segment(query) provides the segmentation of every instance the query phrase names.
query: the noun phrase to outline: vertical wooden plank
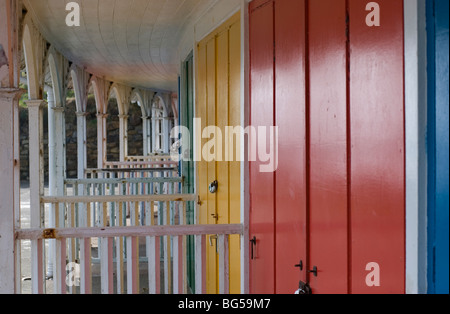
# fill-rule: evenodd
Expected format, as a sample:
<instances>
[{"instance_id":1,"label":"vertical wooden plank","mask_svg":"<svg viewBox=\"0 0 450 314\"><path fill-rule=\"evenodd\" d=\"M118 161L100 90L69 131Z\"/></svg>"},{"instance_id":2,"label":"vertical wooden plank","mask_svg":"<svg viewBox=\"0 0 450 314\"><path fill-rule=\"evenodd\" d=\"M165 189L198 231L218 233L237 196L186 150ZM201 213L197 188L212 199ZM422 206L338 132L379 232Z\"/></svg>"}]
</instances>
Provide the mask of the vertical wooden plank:
<instances>
[{"instance_id":1,"label":"vertical wooden plank","mask_svg":"<svg viewBox=\"0 0 450 314\"><path fill-rule=\"evenodd\" d=\"M155 237L146 237L146 254L148 261L148 276L149 290L149 294L156 294L156 278L157 274L156 271L155 248L156 244L155 243ZM150 202L146 204L145 225L150 226L154 226L154 202Z\"/></svg>"},{"instance_id":2,"label":"vertical wooden plank","mask_svg":"<svg viewBox=\"0 0 450 314\"><path fill-rule=\"evenodd\" d=\"M359 1L351 1L349 6L350 20L350 59L351 149L351 247L352 293L403 293L405 289L405 150L404 95L403 0L382 0L376 2L380 5L381 23L379 27L368 27L366 23L366 3ZM377 263L380 267L381 287L370 287L365 283L369 272L365 270L369 263Z\"/></svg>"},{"instance_id":3,"label":"vertical wooden plank","mask_svg":"<svg viewBox=\"0 0 450 314\"><path fill-rule=\"evenodd\" d=\"M67 242L65 238L59 239L60 243L61 252L60 257L61 259L57 261L57 265L59 265L60 269L60 275L61 273L60 280L60 285L61 289L60 294L65 295L63 294L67 294L66 275L66 268L67 264L66 260L67 254ZM73 286L69 286L70 290L68 291L72 292Z\"/></svg>"},{"instance_id":4,"label":"vertical wooden plank","mask_svg":"<svg viewBox=\"0 0 450 314\"><path fill-rule=\"evenodd\" d=\"M157 262L155 254L155 249L156 245L155 241L155 237L147 237L146 240L146 253L148 260L148 270L149 290L149 294L157 294L156 277L159 275L156 270L156 264Z\"/></svg>"},{"instance_id":5,"label":"vertical wooden plank","mask_svg":"<svg viewBox=\"0 0 450 314\"><path fill-rule=\"evenodd\" d=\"M275 248L274 237L275 233L274 222L275 218L274 207L275 203L274 194L274 173L261 173L259 169L260 161L250 162L250 200L251 204L250 215L250 238L256 237L256 241L253 247L253 258L250 262L250 292L257 294L275 294ZM261 6L261 1L250 2L250 74L251 94L250 125L255 127L262 126L270 127L274 125L274 23L273 18L274 10L272 0ZM258 144L250 141L250 145Z\"/></svg>"},{"instance_id":6,"label":"vertical wooden plank","mask_svg":"<svg viewBox=\"0 0 450 314\"><path fill-rule=\"evenodd\" d=\"M81 263L80 268L82 276L81 277L81 285L80 290L81 294L92 294L92 284L91 261L91 238L83 239L80 247L81 251Z\"/></svg>"},{"instance_id":7,"label":"vertical wooden plank","mask_svg":"<svg viewBox=\"0 0 450 314\"><path fill-rule=\"evenodd\" d=\"M17 174L20 174L19 155L19 133L18 104L22 91L18 89L19 70L18 66L20 58L18 51L19 43L19 15L18 2L9 0L1 0L0 5L0 42L8 60L2 58L3 63L0 67L0 80L4 83L0 88L0 148L0 172L2 176L0 183L0 216L0 248L2 252L0 256L0 293L11 294L20 292L20 264L17 264L21 252L16 250L20 247L20 241L14 241L14 228L20 217L19 191L20 185Z\"/></svg>"},{"instance_id":8,"label":"vertical wooden plank","mask_svg":"<svg viewBox=\"0 0 450 314\"><path fill-rule=\"evenodd\" d=\"M159 237L155 237L155 256L156 266L155 270L156 276L156 294L160 294L161 292L161 259L160 252L161 252L160 248L161 238Z\"/></svg>"},{"instance_id":9,"label":"vertical wooden plank","mask_svg":"<svg viewBox=\"0 0 450 314\"><path fill-rule=\"evenodd\" d=\"M429 292L443 294L449 293L449 204L449 167L448 163L449 157L449 72L449 2L442 0L433 0L430 4L433 8L429 14L434 15L428 20L429 30L434 26L434 31L429 38L430 48L429 60L430 66L429 75L433 72L435 82L434 86L429 86L431 103L428 104L430 113L429 122L429 133L428 137L429 145L429 154L430 177L429 184L430 188L429 203L430 212L429 221L429 241L430 245L429 272Z\"/></svg>"},{"instance_id":10,"label":"vertical wooden plank","mask_svg":"<svg viewBox=\"0 0 450 314\"><path fill-rule=\"evenodd\" d=\"M31 209L30 228L42 228L44 224L43 217L43 208L40 201L40 197L43 192L43 186L42 182L43 176L43 158L42 151L43 146L42 135L43 137L42 112L41 108L43 103L43 100L27 101L29 116L29 127L30 149L30 203ZM32 257L31 261L32 265L32 291L36 294L44 293L43 270L44 265L43 256L43 241L39 240L32 240Z\"/></svg>"},{"instance_id":11,"label":"vertical wooden plank","mask_svg":"<svg viewBox=\"0 0 450 314\"><path fill-rule=\"evenodd\" d=\"M32 283L32 294L44 294L44 275L43 252L43 240L32 240L31 243L31 259L32 263L31 267Z\"/></svg>"},{"instance_id":12,"label":"vertical wooden plank","mask_svg":"<svg viewBox=\"0 0 450 314\"><path fill-rule=\"evenodd\" d=\"M81 240L80 248L80 261L81 281L81 285L80 290L81 294L92 294L92 285L91 262L91 238ZM90 227L90 208L91 204L87 203L82 208L81 214L84 218L80 220L80 227Z\"/></svg>"},{"instance_id":13,"label":"vertical wooden plank","mask_svg":"<svg viewBox=\"0 0 450 314\"><path fill-rule=\"evenodd\" d=\"M64 270L61 274L65 274L66 269L66 262L65 257L67 254L67 259L68 263L75 263L76 257L76 252L75 254L76 247L74 238L67 240L68 251L64 256L63 254L64 262ZM75 228L75 205L76 204L73 203L69 204L70 207L68 215L68 224L71 228ZM72 294L75 292L74 286L69 286L69 293ZM64 290L66 286L64 282L63 287ZM64 277L63 279L65 283L65 276L63 276ZM62 293L65 294L65 292Z\"/></svg>"},{"instance_id":14,"label":"vertical wooden plank","mask_svg":"<svg viewBox=\"0 0 450 314\"><path fill-rule=\"evenodd\" d=\"M208 123L206 118L208 105L207 106L206 79L206 46L204 43L200 43L197 50L196 61L197 66L196 69L196 113L197 119L201 119L201 123L196 130L196 137L195 141L196 145L196 158L198 162L197 166L198 186L198 191L200 202L198 211L199 213L199 221L195 223L205 224L207 223L208 205L207 193L208 179L207 174L208 170L206 161L202 157L202 148L206 142L202 137L202 132Z\"/></svg>"},{"instance_id":15,"label":"vertical wooden plank","mask_svg":"<svg viewBox=\"0 0 450 314\"><path fill-rule=\"evenodd\" d=\"M113 238L100 238L100 249L101 271L101 290L102 294L113 294L113 260L112 256L113 252Z\"/></svg>"},{"instance_id":16,"label":"vertical wooden plank","mask_svg":"<svg viewBox=\"0 0 450 314\"><path fill-rule=\"evenodd\" d=\"M171 242L172 240L170 236L166 236L165 239L166 239L167 265L167 284L168 282L167 289L167 294L173 293L172 292L173 285L172 278L172 255ZM170 206L170 202L166 202L166 224L164 225L170 226L171 224Z\"/></svg>"},{"instance_id":17,"label":"vertical wooden plank","mask_svg":"<svg viewBox=\"0 0 450 314\"><path fill-rule=\"evenodd\" d=\"M347 72L346 0L318 0L309 2L309 55L310 65L309 69L310 85L310 192L310 257L309 270L316 266L318 270L318 277L310 275L310 281L314 293L344 293L348 292L347 213L348 209L347 196Z\"/></svg>"},{"instance_id":18,"label":"vertical wooden plank","mask_svg":"<svg viewBox=\"0 0 450 314\"><path fill-rule=\"evenodd\" d=\"M118 294L123 294L125 290L124 289L125 284L124 283L124 238L120 237L116 237L116 269L117 291ZM123 219L124 217L123 212L124 208L123 206L123 202L118 202L118 210L116 220L116 226L124 226Z\"/></svg>"},{"instance_id":19,"label":"vertical wooden plank","mask_svg":"<svg viewBox=\"0 0 450 314\"><path fill-rule=\"evenodd\" d=\"M306 159L306 51L306 27L305 0L296 0L292 1L275 1L275 35L276 85L275 89L276 107L276 123L279 133L278 147L279 151L278 164L276 175L276 283L277 293L291 294L298 289L299 280L306 282L306 271L295 267L302 260L306 268L307 256L306 248L307 234L307 228Z\"/></svg>"},{"instance_id":20,"label":"vertical wooden plank","mask_svg":"<svg viewBox=\"0 0 450 314\"><path fill-rule=\"evenodd\" d=\"M235 23L230 27L229 34L229 122L228 126L240 126L241 125L241 32L241 21ZM229 204L230 210L229 217L229 223L234 224L241 224L241 164L240 160L241 154L241 140L236 137L233 145L229 143L235 152L235 155L229 163L229 176L230 180L229 189ZM231 235L230 239L230 291L233 295L241 292L240 285L241 268L240 255L241 248L239 235Z\"/></svg>"},{"instance_id":21,"label":"vertical wooden plank","mask_svg":"<svg viewBox=\"0 0 450 314\"><path fill-rule=\"evenodd\" d=\"M196 260L195 269L195 290L196 288L195 294L206 294L206 269L205 265L206 261L206 235L195 235L195 256Z\"/></svg>"},{"instance_id":22,"label":"vertical wooden plank","mask_svg":"<svg viewBox=\"0 0 450 314\"><path fill-rule=\"evenodd\" d=\"M219 251L219 294L230 294L230 283L229 260L229 239L228 235L219 235L218 239Z\"/></svg>"},{"instance_id":23,"label":"vertical wooden plank","mask_svg":"<svg viewBox=\"0 0 450 314\"><path fill-rule=\"evenodd\" d=\"M137 237L127 237L126 242L127 240L127 294L139 294L139 259L138 248L139 250L138 244L139 242Z\"/></svg>"},{"instance_id":24,"label":"vertical wooden plank","mask_svg":"<svg viewBox=\"0 0 450 314\"><path fill-rule=\"evenodd\" d=\"M180 265L179 257L180 259L179 250L179 245L181 237L176 236L172 238L173 242L173 277L172 281L173 283L172 287L173 291L173 294L179 294L180 289L179 291L180 275L179 263Z\"/></svg>"},{"instance_id":25,"label":"vertical wooden plank","mask_svg":"<svg viewBox=\"0 0 450 314\"><path fill-rule=\"evenodd\" d=\"M217 72L216 77L217 79L216 88L217 86L216 121L208 121L210 125L216 125L221 131L221 136L216 136L216 147L220 146L220 150L216 150L216 157L217 179L220 179L219 188L216 194L217 204L217 212L218 218L216 224L229 224L229 213L230 209L229 198L230 181L229 174L229 162L224 158L225 148L225 127L229 125L229 86L230 82L229 71L229 30L227 29L217 35L216 43L217 49L216 66Z\"/></svg>"},{"instance_id":26,"label":"vertical wooden plank","mask_svg":"<svg viewBox=\"0 0 450 314\"><path fill-rule=\"evenodd\" d=\"M127 237L127 294L139 294L139 241L138 237ZM139 206L138 202L134 202L134 205L130 203L130 208L131 226L137 226L138 222L138 214Z\"/></svg>"},{"instance_id":27,"label":"vertical wooden plank","mask_svg":"<svg viewBox=\"0 0 450 314\"><path fill-rule=\"evenodd\" d=\"M188 272L188 261L191 257L191 254L195 253L193 251L190 251L190 247L188 247L188 236L183 236L182 239L182 254L183 280L182 285L183 283L182 292L183 294L187 294L189 289L188 284L189 284L189 280L191 280L190 274ZM184 225L188 225L187 210L187 202L183 202L182 205L181 212L182 210L182 222Z\"/></svg>"},{"instance_id":28,"label":"vertical wooden plank","mask_svg":"<svg viewBox=\"0 0 450 314\"><path fill-rule=\"evenodd\" d=\"M217 72L216 77L216 91L217 95L216 112L216 123L211 125L216 125L221 131L221 137L216 137L216 147L220 147L220 151L216 151L216 163L217 179L219 183L219 188L216 194L217 206L216 212L217 214L216 224L229 224L230 218L230 188L229 163L224 155L226 150L225 135L225 128L230 125L229 120L229 112L230 108L229 97L230 82L229 69L230 60L229 51L229 29L227 28L217 35L216 42L217 51L216 54L216 68ZM216 276L217 280L216 293L220 291L220 273L219 266L220 262L217 257L216 268ZM216 252L222 253L219 248ZM218 245L217 239L215 245Z\"/></svg>"},{"instance_id":29,"label":"vertical wooden plank","mask_svg":"<svg viewBox=\"0 0 450 314\"><path fill-rule=\"evenodd\" d=\"M217 120L217 68L217 59L216 38L214 37L206 43L206 62L207 70L206 75L207 107L208 105L206 120L207 118L207 126L216 126ZM213 240L213 246L207 246L207 262L206 266L207 270L207 293L217 293L217 273L216 244ZM218 216L217 207L217 194L207 193L208 204L207 215L207 224L216 224L218 219L214 218ZM217 165L215 161L207 162L208 173L207 171L207 185L206 190L211 182L217 180ZM217 137L216 140L216 149L215 153L217 159ZM208 139L208 141L212 139L212 137Z\"/></svg>"}]
</instances>

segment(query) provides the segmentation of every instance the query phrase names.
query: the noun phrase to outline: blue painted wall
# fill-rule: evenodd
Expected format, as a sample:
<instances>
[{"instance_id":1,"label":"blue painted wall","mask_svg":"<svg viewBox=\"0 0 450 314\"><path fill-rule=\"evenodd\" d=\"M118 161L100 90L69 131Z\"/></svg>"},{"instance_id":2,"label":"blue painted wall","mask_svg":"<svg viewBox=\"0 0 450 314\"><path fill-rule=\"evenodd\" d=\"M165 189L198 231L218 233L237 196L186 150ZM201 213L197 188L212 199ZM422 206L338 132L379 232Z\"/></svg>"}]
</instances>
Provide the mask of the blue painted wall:
<instances>
[{"instance_id":1,"label":"blue painted wall","mask_svg":"<svg viewBox=\"0 0 450 314\"><path fill-rule=\"evenodd\" d=\"M428 102L428 168L429 174L428 189L428 281L429 293L449 293L449 0L427 0L428 60L428 75L429 79L428 86L429 93Z\"/></svg>"}]
</instances>

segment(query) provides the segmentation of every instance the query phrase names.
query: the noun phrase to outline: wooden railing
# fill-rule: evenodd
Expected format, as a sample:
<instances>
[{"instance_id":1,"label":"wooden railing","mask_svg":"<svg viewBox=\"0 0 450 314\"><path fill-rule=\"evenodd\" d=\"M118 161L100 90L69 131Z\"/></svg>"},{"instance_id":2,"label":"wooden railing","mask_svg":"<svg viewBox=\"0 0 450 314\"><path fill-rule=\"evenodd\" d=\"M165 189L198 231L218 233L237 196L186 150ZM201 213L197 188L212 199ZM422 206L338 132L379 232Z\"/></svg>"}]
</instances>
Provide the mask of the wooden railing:
<instances>
[{"instance_id":1,"label":"wooden railing","mask_svg":"<svg viewBox=\"0 0 450 314\"><path fill-rule=\"evenodd\" d=\"M171 161L171 155L167 155L163 154L160 155L156 154L152 154L154 155L144 156L130 156L126 157L126 161L129 162L147 162L149 161L154 162L167 161Z\"/></svg>"},{"instance_id":2,"label":"wooden railing","mask_svg":"<svg viewBox=\"0 0 450 314\"><path fill-rule=\"evenodd\" d=\"M212 235L218 238L219 266L219 284L221 293L229 293L229 269L228 244L230 235L242 235L243 229L241 225L187 225L186 209L189 203L195 207L196 195L172 194L170 195L121 195L42 197L41 202L49 207L55 217L55 228L48 228L17 230L16 240L31 240L36 256L37 265L32 265L32 279L35 293L45 293L44 284L45 280L42 269L48 261L44 252L44 241L55 241L56 252L54 258L54 293L103 293L107 294L120 293L205 293L206 247L209 243L206 238ZM195 260L195 275L189 274L187 264ZM95 206L99 219L93 219L92 211ZM99 270L96 269L95 259L99 261ZM96 278L100 279L99 285L92 281ZM66 183L79 184L86 184L80 181ZM194 283L188 280L194 276ZM199 222L196 214L195 221ZM118 184L111 181L109 184Z\"/></svg>"}]
</instances>

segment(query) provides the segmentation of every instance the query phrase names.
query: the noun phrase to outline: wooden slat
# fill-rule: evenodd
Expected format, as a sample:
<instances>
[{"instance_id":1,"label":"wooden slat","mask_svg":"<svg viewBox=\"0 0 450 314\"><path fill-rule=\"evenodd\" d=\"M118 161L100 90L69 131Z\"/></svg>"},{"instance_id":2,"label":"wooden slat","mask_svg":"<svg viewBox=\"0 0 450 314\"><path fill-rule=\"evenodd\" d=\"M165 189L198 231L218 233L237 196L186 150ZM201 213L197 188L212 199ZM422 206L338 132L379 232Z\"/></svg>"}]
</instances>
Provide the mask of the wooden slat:
<instances>
[{"instance_id":1,"label":"wooden slat","mask_svg":"<svg viewBox=\"0 0 450 314\"><path fill-rule=\"evenodd\" d=\"M138 237L127 237L127 290L128 294L139 294L139 242ZM138 205L139 205L136 201L134 204L130 204L130 217L131 219L130 224L134 227L138 225Z\"/></svg>"},{"instance_id":2,"label":"wooden slat","mask_svg":"<svg viewBox=\"0 0 450 314\"><path fill-rule=\"evenodd\" d=\"M44 275L43 254L43 243L42 239L33 239L31 245L31 266L32 288L32 294L44 294L44 288L43 279Z\"/></svg>"},{"instance_id":3,"label":"wooden slat","mask_svg":"<svg viewBox=\"0 0 450 314\"><path fill-rule=\"evenodd\" d=\"M196 198L196 196L191 194L180 194L176 195L175 194L171 195L144 195L140 196L130 195L103 196L47 196L41 197L41 201L48 204L53 203L85 203L126 202L135 202L158 201L194 201Z\"/></svg>"},{"instance_id":4,"label":"wooden slat","mask_svg":"<svg viewBox=\"0 0 450 314\"><path fill-rule=\"evenodd\" d=\"M83 186L89 184L114 184L137 183L144 183L177 182L182 182L183 178L179 177L157 178L150 178L144 177L146 178L126 178L122 179L118 178L106 179L67 179L63 181L67 185L72 185L74 186L79 185Z\"/></svg>"},{"instance_id":5,"label":"wooden slat","mask_svg":"<svg viewBox=\"0 0 450 314\"><path fill-rule=\"evenodd\" d=\"M219 257L219 294L229 294L230 289L229 280L230 276L229 269L229 240L228 235L218 235Z\"/></svg>"},{"instance_id":6,"label":"wooden slat","mask_svg":"<svg viewBox=\"0 0 450 314\"><path fill-rule=\"evenodd\" d=\"M149 294L156 294L157 292L157 281L156 277L160 275L158 274L157 269L157 261L155 252L156 250L156 241L155 237L147 237L146 240L146 254L148 261L148 270L149 290Z\"/></svg>"},{"instance_id":7,"label":"wooden slat","mask_svg":"<svg viewBox=\"0 0 450 314\"><path fill-rule=\"evenodd\" d=\"M216 235L229 234L227 235L238 234L242 235L243 231L242 225L236 224L232 224L228 225L200 225L178 226L163 226L111 227L104 228L100 227L86 228L76 228L54 229L56 238L73 238L118 237L172 236L191 235L208 235L212 234ZM16 232L16 240L35 240L45 238L44 233L45 229L25 229Z\"/></svg>"},{"instance_id":8,"label":"wooden slat","mask_svg":"<svg viewBox=\"0 0 450 314\"><path fill-rule=\"evenodd\" d=\"M67 294L66 275L66 271L67 263L66 265L67 247L67 243L66 239L62 239L58 241L60 242L60 248L61 252L60 257L61 259L59 260L57 265L61 266L60 267L60 293L63 294ZM72 285L69 290L72 291L73 287Z\"/></svg>"},{"instance_id":9,"label":"wooden slat","mask_svg":"<svg viewBox=\"0 0 450 314\"><path fill-rule=\"evenodd\" d=\"M117 287L117 294L124 294L124 239L121 237L116 237L116 265ZM119 208L116 219L116 226L123 227L123 203L119 203Z\"/></svg>"},{"instance_id":10,"label":"wooden slat","mask_svg":"<svg viewBox=\"0 0 450 314\"><path fill-rule=\"evenodd\" d=\"M113 294L113 238L101 238L99 243L100 245L101 274L101 290L102 294Z\"/></svg>"},{"instance_id":11,"label":"wooden slat","mask_svg":"<svg viewBox=\"0 0 450 314\"><path fill-rule=\"evenodd\" d=\"M195 269L195 284L196 294L206 294L206 234L202 235L195 235L195 256L196 260Z\"/></svg>"},{"instance_id":12,"label":"wooden slat","mask_svg":"<svg viewBox=\"0 0 450 314\"><path fill-rule=\"evenodd\" d=\"M139 248L139 241L137 237L127 237L127 294L139 294L139 256L138 252Z\"/></svg>"},{"instance_id":13,"label":"wooden slat","mask_svg":"<svg viewBox=\"0 0 450 314\"><path fill-rule=\"evenodd\" d=\"M82 294L92 294L92 288L91 255L91 238L86 238L81 241L81 263L80 267L82 276L81 277L81 285L80 290Z\"/></svg>"}]
</instances>

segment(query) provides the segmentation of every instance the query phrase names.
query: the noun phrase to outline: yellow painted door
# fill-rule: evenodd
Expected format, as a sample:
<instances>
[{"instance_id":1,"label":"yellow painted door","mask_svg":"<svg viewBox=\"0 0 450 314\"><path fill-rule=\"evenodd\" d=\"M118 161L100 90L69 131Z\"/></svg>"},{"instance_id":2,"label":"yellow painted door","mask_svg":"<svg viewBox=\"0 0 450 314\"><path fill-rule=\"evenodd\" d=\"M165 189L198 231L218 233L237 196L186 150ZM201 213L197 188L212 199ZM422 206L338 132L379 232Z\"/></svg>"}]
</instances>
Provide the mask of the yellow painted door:
<instances>
[{"instance_id":1,"label":"yellow painted door","mask_svg":"<svg viewBox=\"0 0 450 314\"><path fill-rule=\"evenodd\" d=\"M202 158L197 167L198 184L197 188L200 198L200 224L240 224L240 181L239 142L234 138L234 143L230 145L231 137L227 141L226 132L226 127L240 126L240 117L241 47L240 14L237 13L198 44L196 58L196 117L201 119L201 131L205 137L200 141L197 135L197 152L205 150L215 157L212 161L208 161ZM207 293L213 294L218 292L218 264L217 241L215 236L207 237L206 266L206 273ZM230 293L240 293L240 241L239 236L230 236ZM210 193L209 186L213 181L218 181L218 189L216 193ZM204 131L207 126L217 127L215 136ZM231 159L231 148L235 154ZM227 159L226 152L230 153Z\"/></svg>"}]
</instances>

